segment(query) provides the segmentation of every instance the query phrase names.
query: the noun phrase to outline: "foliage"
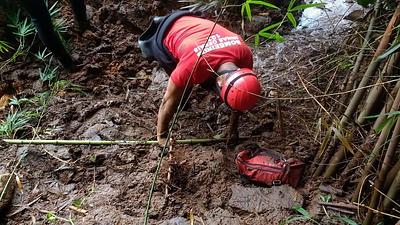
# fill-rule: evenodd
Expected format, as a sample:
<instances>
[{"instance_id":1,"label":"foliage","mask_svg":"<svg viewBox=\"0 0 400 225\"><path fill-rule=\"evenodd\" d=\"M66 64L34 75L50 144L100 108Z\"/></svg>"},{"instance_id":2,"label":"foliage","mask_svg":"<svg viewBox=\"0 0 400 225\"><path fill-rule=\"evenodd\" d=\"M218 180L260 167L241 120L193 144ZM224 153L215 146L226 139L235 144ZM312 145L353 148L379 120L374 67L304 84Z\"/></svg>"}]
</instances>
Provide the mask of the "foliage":
<instances>
[{"instance_id":1,"label":"foliage","mask_svg":"<svg viewBox=\"0 0 400 225\"><path fill-rule=\"evenodd\" d=\"M389 130L391 130L391 129L395 124L400 115L400 111L393 111L395 112L391 112L383 114L383 115L387 117L376 129L375 132L378 133L382 132L383 129L387 126L389 126ZM367 116L364 118L371 119L377 118L380 116L378 115L370 115L372 116Z\"/></svg>"},{"instance_id":2,"label":"foliage","mask_svg":"<svg viewBox=\"0 0 400 225\"><path fill-rule=\"evenodd\" d=\"M55 213L49 212L46 214L46 219L50 222L54 223L57 222L57 217L53 214Z\"/></svg>"},{"instance_id":3,"label":"foliage","mask_svg":"<svg viewBox=\"0 0 400 225\"><path fill-rule=\"evenodd\" d=\"M332 196L330 195L320 195L320 199L324 202L331 202L332 200Z\"/></svg>"},{"instance_id":4,"label":"foliage","mask_svg":"<svg viewBox=\"0 0 400 225\"><path fill-rule=\"evenodd\" d=\"M335 216L334 219L345 224L352 225L357 225L359 224L348 217L346 216Z\"/></svg>"},{"instance_id":5,"label":"foliage","mask_svg":"<svg viewBox=\"0 0 400 225\"><path fill-rule=\"evenodd\" d=\"M42 51L39 50L38 53L35 54L35 56L38 60L42 61L46 61L49 56L51 56L51 54L49 51L47 54L47 48L46 48Z\"/></svg>"},{"instance_id":6,"label":"foliage","mask_svg":"<svg viewBox=\"0 0 400 225\"><path fill-rule=\"evenodd\" d=\"M365 7L366 7L370 4L373 4L377 1L375 0L357 0L357 3L362 6Z\"/></svg>"},{"instance_id":7,"label":"foliage","mask_svg":"<svg viewBox=\"0 0 400 225\"><path fill-rule=\"evenodd\" d=\"M309 221L316 224L320 224L312 218L309 212L299 205L294 205L292 209L302 215L295 215L291 216L285 220L280 223L280 225L283 225L291 223L297 221Z\"/></svg>"},{"instance_id":8,"label":"foliage","mask_svg":"<svg viewBox=\"0 0 400 225\"><path fill-rule=\"evenodd\" d=\"M1 122L0 127L0 137L13 137L16 132L28 124L30 119L28 114L27 111L20 111L16 110L15 112L9 112L9 113L5 119L5 120Z\"/></svg>"},{"instance_id":9,"label":"foliage","mask_svg":"<svg viewBox=\"0 0 400 225\"><path fill-rule=\"evenodd\" d=\"M48 92L36 94L32 99L22 98L19 99L15 97L11 99L9 104L17 110L11 110L5 119L5 120L1 121L0 126L0 137L8 137L10 138L14 136L17 131L25 127L29 126L39 119L42 113L46 108L49 97L50 96Z\"/></svg>"},{"instance_id":10,"label":"foliage","mask_svg":"<svg viewBox=\"0 0 400 225\"><path fill-rule=\"evenodd\" d=\"M39 72L40 79L44 82L48 81L49 83L50 84L55 81L58 76L58 66L52 66L48 64L48 66L47 64L43 70L40 67Z\"/></svg>"},{"instance_id":11,"label":"foliage","mask_svg":"<svg viewBox=\"0 0 400 225\"><path fill-rule=\"evenodd\" d=\"M10 49L13 49L8 42L0 40L0 53L2 53L2 54L6 52L9 52ZM1 55L0 58L1 60Z\"/></svg>"},{"instance_id":12,"label":"foliage","mask_svg":"<svg viewBox=\"0 0 400 225\"><path fill-rule=\"evenodd\" d=\"M255 36L255 45L259 45L261 37L267 40L275 40L282 43L285 39L279 34L278 30L285 22L289 22L293 28L297 28L297 22L295 18L294 13L311 7L319 7L325 5L322 3L303 4L295 6L296 0L290 0L289 4L283 19L279 22L269 25L258 32ZM246 0L242 5L241 12L242 18L247 17L248 21L252 21L252 14L251 5L258 5L266 7L273 10L281 10L277 6L267 2L259 0Z\"/></svg>"}]
</instances>

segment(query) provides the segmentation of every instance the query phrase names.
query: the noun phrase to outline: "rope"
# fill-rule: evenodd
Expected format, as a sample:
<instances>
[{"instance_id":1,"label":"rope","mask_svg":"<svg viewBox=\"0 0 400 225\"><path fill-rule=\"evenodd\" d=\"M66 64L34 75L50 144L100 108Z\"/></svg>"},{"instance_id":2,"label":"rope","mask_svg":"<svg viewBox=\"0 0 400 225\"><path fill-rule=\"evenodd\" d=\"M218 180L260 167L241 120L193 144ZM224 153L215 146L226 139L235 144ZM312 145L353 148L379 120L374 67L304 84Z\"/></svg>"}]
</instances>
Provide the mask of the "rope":
<instances>
[{"instance_id":1,"label":"rope","mask_svg":"<svg viewBox=\"0 0 400 225\"><path fill-rule=\"evenodd\" d=\"M174 126L176 122L180 111L178 110L177 110L169 127L168 133L167 136L166 141L162 149L160 157L157 164L156 170L153 177L152 183L150 188L146 207L144 215L144 225L148 225L149 212L150 210L152 197L154 192L155 186L161 166L161 164L165 154L165 151L169 143L171 136L172 131ZM199 61L203 55L205 48L202 48L201 52L194 65L190 74L189 78L186 82L184 90L179 102L177 109L180 109L182 104L184 100L184 97L189 86L189 83L192 78L194 72L198 65ZM225 0L221 11L218 15L210 32L204 44L205 45L207 44L211 36L220 17L225 10L224 6L226 5L226 0ZM192 92L192 90L187 97L188 98L189 98ZM185 103L186 104L187 100Z\"/></svg>"}]
</instances>

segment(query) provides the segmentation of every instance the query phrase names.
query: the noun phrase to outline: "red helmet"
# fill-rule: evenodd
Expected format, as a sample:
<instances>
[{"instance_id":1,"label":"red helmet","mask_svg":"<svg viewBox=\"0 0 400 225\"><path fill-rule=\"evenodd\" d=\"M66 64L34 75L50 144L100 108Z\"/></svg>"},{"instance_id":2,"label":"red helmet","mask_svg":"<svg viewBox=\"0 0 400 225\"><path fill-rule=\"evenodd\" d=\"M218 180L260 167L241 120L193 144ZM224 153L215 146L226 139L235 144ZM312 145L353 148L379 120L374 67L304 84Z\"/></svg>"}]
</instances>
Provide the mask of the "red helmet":
<instances>
[{"instance_id":1,"label":"red helmet","mask_svg":"<svg viewBox=\"0 0 400 225\"><path fill-rule=\"evenodd\" d=\"M255 73L251 69L245 68L241 68L231 73L230 75L221 89L221 97L224 102L231 108L235 110L243 111L247 110L251 108L256 104L259 97L261 88L258 80Z\"/></svg>"}]
</instances>

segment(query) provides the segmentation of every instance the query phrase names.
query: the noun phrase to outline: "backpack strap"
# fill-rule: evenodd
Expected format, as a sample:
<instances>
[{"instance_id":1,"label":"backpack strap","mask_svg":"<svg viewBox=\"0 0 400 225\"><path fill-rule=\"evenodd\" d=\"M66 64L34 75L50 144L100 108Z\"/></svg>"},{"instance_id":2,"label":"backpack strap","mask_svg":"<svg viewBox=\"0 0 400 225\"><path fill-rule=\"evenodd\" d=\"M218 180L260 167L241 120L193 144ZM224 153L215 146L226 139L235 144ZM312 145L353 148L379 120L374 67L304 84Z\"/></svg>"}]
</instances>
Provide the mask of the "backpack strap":
<instances>
[{"instance_id":1,"label":"backpack strap","mask_svg":"<svg viewBox=\"0 0 400 225\"><path fill-rule=\"evenodd\" d=\"M163 43L163 40L169 29L176 20L183 16L199 16L199 13L195 12L181 10L172 13L166 16L153 18L153 20L151 24L145 32L140 36L138 41L142 54L145 58L155 58L169 75L176 68L177 62L169 51Z\"/></svg>"}]
</instances>

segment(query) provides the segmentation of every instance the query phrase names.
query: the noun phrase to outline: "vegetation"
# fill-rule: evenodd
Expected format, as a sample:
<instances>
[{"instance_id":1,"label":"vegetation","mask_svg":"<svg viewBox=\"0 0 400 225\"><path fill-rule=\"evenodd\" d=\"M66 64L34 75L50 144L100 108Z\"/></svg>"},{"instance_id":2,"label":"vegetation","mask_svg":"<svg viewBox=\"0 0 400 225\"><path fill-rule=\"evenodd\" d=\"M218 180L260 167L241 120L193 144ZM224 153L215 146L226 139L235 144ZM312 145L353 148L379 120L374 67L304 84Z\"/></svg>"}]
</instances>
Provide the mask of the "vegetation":
<instances>
[{"instance_id":1,"label":"vegetation","mask_svg":"<svg viewBox=\"0 0 400 225\"><path fill-rule=\"evenodd\" d=\"M297 28L297 22L294 13L308 8L315 7L319 7L323 6L323 3L317 3L296 5L298 0L290 0L290 1L282 20L267 26L259 31L255 36L255 45L259 45L261 36L267 40L275 40L281 42L285 40L278 31L284 23L289 21L293 28ZM251 5L257 5L264 6L270 9L275 10L282 10L278 7L270 3L264 1L252 0L247 0L242 4L241 11L242 18L247 17L248 21L252 21L252 14Z\"/></svg>"}]
</instances>

